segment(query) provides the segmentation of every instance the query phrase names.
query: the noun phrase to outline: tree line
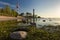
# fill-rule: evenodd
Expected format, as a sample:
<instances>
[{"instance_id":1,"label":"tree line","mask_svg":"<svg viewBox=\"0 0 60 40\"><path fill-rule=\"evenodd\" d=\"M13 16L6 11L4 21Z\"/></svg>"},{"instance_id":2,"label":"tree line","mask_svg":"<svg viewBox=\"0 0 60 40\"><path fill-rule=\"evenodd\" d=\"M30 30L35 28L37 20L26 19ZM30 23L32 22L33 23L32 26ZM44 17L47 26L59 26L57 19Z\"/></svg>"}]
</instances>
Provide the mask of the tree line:
<instances>
[{"instance_id":1,"label":"tree line","mask_svg":"<svg viewBox=\"0 0 60 40\"><path fill-rule=\"evenodd\" d=\"M33 18L33 13L27 12L25 13L20 13L19 16L30 17L28 18ZM37 18L41 18L41 17L35 14L34 17Z\"/></svg>"},{"instance_id":2,"label":"tree line","mask_svg":"<svg viewBox=\"0 0 60 40\"><path fill-rule=\"evenodd\" d=\"M0 16L8 16L17 17L18 13L13 9L9 8L11 7L7 5L3 8L0 8Z\"/></svg>"}]
</instances>

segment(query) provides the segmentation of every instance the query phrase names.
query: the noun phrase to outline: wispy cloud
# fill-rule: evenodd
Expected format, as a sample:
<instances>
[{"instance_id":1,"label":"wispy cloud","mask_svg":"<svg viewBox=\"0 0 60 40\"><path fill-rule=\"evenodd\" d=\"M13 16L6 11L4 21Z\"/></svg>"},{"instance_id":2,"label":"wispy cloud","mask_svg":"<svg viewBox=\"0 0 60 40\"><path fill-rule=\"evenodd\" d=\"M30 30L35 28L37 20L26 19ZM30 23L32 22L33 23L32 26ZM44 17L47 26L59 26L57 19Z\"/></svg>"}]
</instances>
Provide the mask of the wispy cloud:
<instances>
[{"instance_id":1,"label":"wispy cloud","mask_svg":"<svg viewBox=\"0 0 60 40\"><path fill-rule=\"evenodd\" d=\"M0 1L0 4L7 5L12 6L10 7L15 7L15 5L11 5L10 3Z\"/></svg>"},{"instance_id":2,"label":"wispy cloud","mask_svg":"<svg viewBox=\"0 0 60 40\"><path fill-rule=\"evenodd\" d=\"M8 3L0 1L0 4L7 5L11 5Z\"/></svg>"}]
</instances>

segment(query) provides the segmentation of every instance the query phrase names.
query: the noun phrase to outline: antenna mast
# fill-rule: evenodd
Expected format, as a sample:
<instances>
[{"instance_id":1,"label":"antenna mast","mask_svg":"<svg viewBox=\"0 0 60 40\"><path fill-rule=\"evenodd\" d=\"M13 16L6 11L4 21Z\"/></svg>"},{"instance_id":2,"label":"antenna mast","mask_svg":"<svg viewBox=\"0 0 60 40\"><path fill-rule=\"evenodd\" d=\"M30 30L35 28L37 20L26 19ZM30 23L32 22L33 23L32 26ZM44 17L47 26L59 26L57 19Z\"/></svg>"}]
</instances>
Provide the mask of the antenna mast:
<instances>
[{"instance_id":1,"label":"antenna mast","mask_svg":"<svg viewBox=\"0 0 60 40\"><path fill-rule=\"evenodd\" d=\"M19 1L17 0L16 6L16 10L19 14Z\"/></svg>"}]
</instances>

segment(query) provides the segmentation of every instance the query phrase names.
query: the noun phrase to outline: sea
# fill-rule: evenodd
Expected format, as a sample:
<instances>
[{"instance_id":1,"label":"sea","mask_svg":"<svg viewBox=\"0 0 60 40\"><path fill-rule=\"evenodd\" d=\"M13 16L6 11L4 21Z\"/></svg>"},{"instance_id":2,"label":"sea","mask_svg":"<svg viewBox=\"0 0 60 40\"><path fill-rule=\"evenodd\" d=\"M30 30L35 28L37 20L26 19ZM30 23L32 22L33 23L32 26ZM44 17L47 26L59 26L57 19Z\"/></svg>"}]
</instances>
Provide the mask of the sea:
<instances>
[{"instance_id":1,"label":"sea","mask_svg":"<svg viewBox=\"0 0 60 40\"><path fill-rule=\"evenodd\" d=\"M46 26L52 25L50 26L56 26L60 25L60 18L36 18L38 19L35 18L36 27L39 28ZM24 26L28 24L17 23L19 24L17 25L21 25L19 26L23 25ZM33 23L33 18L32 21ZM29 23L28 25L30 25Z\"/></svg>"},{"instance_id":2,"label":"sea","mask_svg":"<svg viewBox=\"0 0 60 40\"><path fill-rule=\"evenodd\" d=\"M55 26L60 25L60 18L39 18L34 22L36 23L36 27L39 28L41 27L50 25Z\"/></svg>"}]
</instances>

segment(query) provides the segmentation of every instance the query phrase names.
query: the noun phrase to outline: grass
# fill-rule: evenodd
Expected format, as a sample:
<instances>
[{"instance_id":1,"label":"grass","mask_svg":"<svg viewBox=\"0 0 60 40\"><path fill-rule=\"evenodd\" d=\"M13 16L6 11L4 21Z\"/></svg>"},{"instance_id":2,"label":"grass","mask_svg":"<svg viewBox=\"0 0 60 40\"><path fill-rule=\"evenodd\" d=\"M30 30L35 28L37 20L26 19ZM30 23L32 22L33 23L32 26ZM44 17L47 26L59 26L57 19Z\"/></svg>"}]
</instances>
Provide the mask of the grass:
<instances>
[{"instance_id":1,"label":"grass","mask_svg":"<svg viewBox=\"0 0 60 40\"><path fill-rule=\"evenodd\" d=\"M26 28L28 28L28 34L25 40L60 40L60 32L50 33L48 31L41 29L37 29L36 27L30 26ZM19 28L17 25L18 22L15 20L11 20L13 21L1 21L0 24L0 40L13 40L15 39L11 39L9 36L12 31L16 28ZM49 25L49 27L50 27L50 26ZM53 30L52 29L52 31L53 31Z\"/></svg>"},{"instance_id":2,"label":"grass","mask_svg":"<svg viewBox=\"0 0 60 40\"><path fill-rule=\"evenodd\" d=\"M0 40L8 40L6 39L10 36L9 35L13 30L13 29L17 28L17 21L15 20L11 20L13 21L1 21L0 24Z\"/></svg>"},{"instance_id":3,"label":"grass","mask_svg":"<svg viewBox=\"0 0 60 40\"><path fill-rule=\"evenodd\" d=\"M35 27L29 27L29 30L27 38L24 40L60 40L60 32L57 32L57 31L54 33L52 33L42 29L38 29ZM52 29L52 31L53 31L53 30Z\"/></svg>"}]
</instances>

